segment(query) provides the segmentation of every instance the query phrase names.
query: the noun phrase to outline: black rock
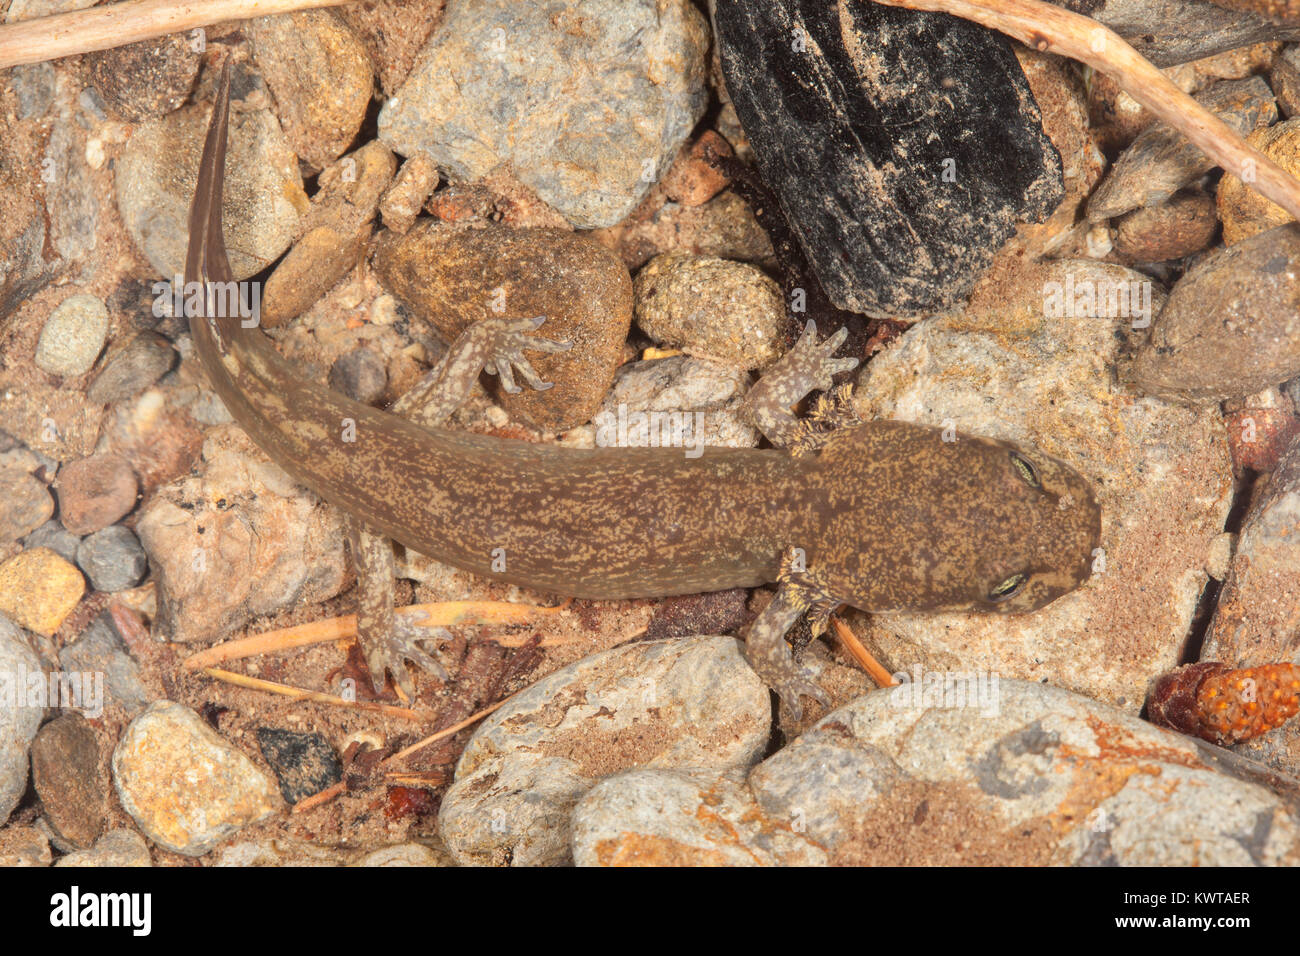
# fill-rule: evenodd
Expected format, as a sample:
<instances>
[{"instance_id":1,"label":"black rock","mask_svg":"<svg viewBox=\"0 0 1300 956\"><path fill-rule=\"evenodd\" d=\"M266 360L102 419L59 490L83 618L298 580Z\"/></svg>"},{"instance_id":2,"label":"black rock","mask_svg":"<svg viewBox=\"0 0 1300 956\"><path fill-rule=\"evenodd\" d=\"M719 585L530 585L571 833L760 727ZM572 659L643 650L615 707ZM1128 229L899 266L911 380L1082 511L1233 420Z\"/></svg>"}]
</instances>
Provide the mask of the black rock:
<instances>
[{"instance_id":1,"label":"black rock","mask_svg":"<svg viewBox=\"0 0 1300 956\"><path fill-rule=\"evenodd\" d=\"M339 782L342 778L342 766L333 748L322 734L311 732L296 732L283 729L260 727L257 731L258 743L263 755L277 776L282 795L287 803L294 804Z\"/></svg>"},{"instance_id":2,"label":"black rock","mask_svg":"<svg viewBox=\"0 0 1300 956\"><path fill-rule=\"evenodd\" d=\"M885 7L868 0L845 0L836 6L820 0L717 0L715 24L728 91L753 148L760 173L773 190L832 302L840 308L877 317L921 315L941 310L965 296L1019 221L1042 221L1064 196L1060 157L1042 129L1040 112L1007 39L952 16Z\"/></svg>"}]
</instances>

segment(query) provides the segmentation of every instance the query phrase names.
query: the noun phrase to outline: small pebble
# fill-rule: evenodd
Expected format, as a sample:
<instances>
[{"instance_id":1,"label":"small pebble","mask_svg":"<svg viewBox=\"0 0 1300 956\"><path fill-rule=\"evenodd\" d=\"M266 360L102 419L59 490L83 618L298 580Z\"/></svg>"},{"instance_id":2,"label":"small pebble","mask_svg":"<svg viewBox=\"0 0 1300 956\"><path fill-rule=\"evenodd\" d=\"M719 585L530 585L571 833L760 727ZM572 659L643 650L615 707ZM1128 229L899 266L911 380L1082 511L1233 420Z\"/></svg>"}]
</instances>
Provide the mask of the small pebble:
<instances>
[{"instance_id":1,"label":"small pebble","mask_svg":"<svg viewBox=\"0 0 1300 956\"><path fill-rule=\"evenodd\" d=\"M90 370L105 344L109 325L109 314L103 302L93 295L77 294L64 299L44 323L38 343L35 358L37 366L50 374L66 377L78 376Z\"/></svg>"},{"instance_id":2,"label":"small pebble","mask_svg":"<svg viewBox=\"0 0 1300 956\"><path fill-rule=\"evenodd\" d=\"M1224 415L1226 430L1235 468L1239 471L1248 469L1259 472L1272 472L1276 467L1279 460L1296 434L1300 432L1300 420L1291 399L1274 388L1238 402L1228 403Z\"/></svg>"},{"instance_id":3,"label":"small pebble","mask_svg":"<svg viewBox=\"0 0 1300 956\"><path fill-rule=\"evenodd\" d=\"M46 485L20 468L0 468L0 546L32 534L50 519L53 514L53 500Z\"/></svg>"},{"instance_id":4,"label":"small pebble","mask_svg":"<svg viewBox=\"0 0 1300 956\"><path fill-rule=\"evenodd\" d=\"M649 337L665 347L680 349L696 356L749 370L768 367L784 353L782 333L787 323L785 304L779 285L753 265L714 258L673 254L654 258L639 272L634 285L636 322Z\"/></svg>"},{"instance_id":5,"label":"small pebble","mask_svg":"<svg viewBox=\"0 0 1300 956\"><path fill-rule=\"evenodd\" d=\"M401 236L409 231L425 202L439 185L438 167L426 153L416 153L405 160L378 205L384 226Z\"/></svg>"},{"instance_id":6,"label":"small pebble","mask_svg":"<svg viewBox=\"0 0 1300 956\"><path fill-rule=\"evenodd\" d=\"M275 784L259 770L248 757L230 745L189 708L169 700L154 703L126 727L112 757L113 778L120 803L148 838L168 850L187 856L203 855L244 827L267 818L279 808Z\"/></svg>"},{"instance_id":7,"label":"small pebble","mask_svg":"<svg viewBox=\"0 0 1300 956\"><path fill-rule=\"evenodd\" d=\"M85 591L85 581L77 568L52 550L39 547L25 550L0 565L0 614L7 615L24 628L46 636L52 636L76 607Z\"/></svg>"},{"instance_id":8,"label":"small pebble","mask_svg":"<svg viewBox=\"0 0 1300 956\"><path fill-rule=\"evenodd\" d=\"M30 706L26 694L27 675L41 675L41 662L18 627L0 612L0 687L0 764L0 828L9 817L27 787L29 747L37 732L45 710L43 700L36 706Z\"/></svg>"},{"instance_id":9,"label":"small pebble","mask_svg":"<svg viewBox=\"0 0 1300 956\"><path fill-rule=\"evenodd\" d=\"M62 714L42 727L32 744L31 753L33 784L41 801L43 816L58 839L62 850L89 849L99 837L107 823L106 806L107 780L101 779L99 771L99 749L94 732L81 714L71 710Z\"/></svg>"},{"instance_id":10,"label":"small pebble","mask_svg":"<svg viewBox=\"0 0 1300 956\"><path fill-rule=\"evenodd\" d=\"M95 675L103 675L105 704L115 704L132 716L147 706L154 698L142 683L139 666L128 652L112 622L111 614L106 611L88 625L78 638L59 651L59 666L65 673L82 675L83 682Z\"/></svg>"},{"instance_id":11,"label":"small pebble","mask_svg":"<svg viewBox=\"0 0 1300 956\"><path fill-rule=\"evenodd\" d=\"M277 115L295 152L313 167L323 168L336 159L356 137L371 101L373 85L372 66L363 45L346 23L332 10L304 10L299 12L250 19L243 24L243 31L252 42L253 57L277 103Z\"/></svg>"},{"instance_id":12,"label":"small pebble","mask_svg":"<svg viewBox=\"0 0 1300 956\"><path fill-rule=\"evenodd\" d=\"M98 454L91 457L70 462L61 470L56 483L60 519L66 529L75 535L85 535L109 526L129 513L135 506L138 489L137 481L131 465L122 457L114 454Z\"/></svg>"},{"instance_id":13,"label":"small pebble","mask_svg":"<svg viewBox=\"0 0 1300 956\"><path fill-rule=\"evenodd\" d=\"M133 867L149 867L153 865L147 844L138 832L126 829L114 829L105 834L91 849L74 852L63 857L55 863L55 867L97 867L110 868Z\"/></svg>"},{"instance_id":14,"label":"small pebble","mask_svg":"<svg viewBox=\"0 0 1300 956\"><path fill-rule=\"evenodd\" d=\"M123 525L116 524L92 533L82 540L78 549L76 561L96 591L110 593L134 587L142 581L148 569L148 558L135 534Z\"/></svg>"},{"instance_id":15,"label":"small pebble","mask_svg":"<svg viewBox=\"0 0 1300 956\"><path fill-rule=\"evenodd\" d=\"M80 543L80 538L70 533L56 520L50 520L29 534L23 542L26 549L42 547L52 550L71 563L76 563L76 553Z\"/></svg>"},{"instance_id":16,"label":"small pebble","mask_svg":"<svg viewBox=\"0 0 1300 956\"><path fill-rule=\"evenodd\" d=\"M1106 177L1092 194L1087 206L1087 217L1093 221L1118 217L1132 210L1161 203L1208 172L1216 164L1179 132L1158 122L1147 128L1117 159ZM1218 82L1193 98L1241 136L1276 121L1277 111L1272 93L1260 77Z\"/></svg>"},{"instance_id":17,"label":"small pebble","mask_svg":"<svg viewBox=\"0 0 1300 956\"><path fill-rule=\"evenodd\" d=\"M25 867L44 867L50 865L53 857L48 838L37 827L29 826L10 825L0 827L0 868Z\"/></svg>"},{"instance_id":18,"label":"small pebble","mask_svg":"<svg viewBox=\"0 0 1300 956\"><path fill-rule=\"evenodd\" d=\"M1295 377L1300 371L1300 265L1300 225L1280 226L1209 254L1179 280L1153 326L1149 342L1140 349L1126 375L1142 391L1185 402L1204 403L1244 397Z\"/></svg>"},{"instance_id":19,"label":"small pebble","mask_svg":"<svg viewBox=\"0 0 1300 956\"><path fill-rule=\"evenodd\" d=\"M25 120L42 116L49 110L55 97L57 77L52 63L46 62L18 65L12 68L10 81L17 98L19 120Z\"/></svg>"},{"instance_id":20,"label":"small pebble","mask_svg":"<svg viewBox=\"0 0 1300 956\"><path fill-rule=\"evenodd\" d=\"M729 143L721 136L712 130L705 130L695 142L681 150L660 184L666 196L671 200L688 207L699 206L713 198L730 184L729 178L714 160L735 155Z\"/></svg>"},{"instance_id":21,"label":"small pebble","mask_svg":"<svg viewBox=\"0 0 1300 956\"><path fill-rule=\"evenodd\" d=\"M1225 173L1218 186L1218 212L1223 224L1223 237L1225 245L1230 245L1272 228L1293 221L1291 215L1231 173ZM1247 142L1294 176L1300 175L1300 117L1255 131L1247 138Z\"/></svg>"},{"instance_id":22,"label":"small pebble","mask_svg":"<svg viewBox=\"0 0 1300 956\"><path fill-rule=\"evenodd\" d=\"M89 81L108 107L128 121L138 122L161 116L180 107L189 96L199 71L202 54L195 49L191 36L185 32L175 32L164 36L86 54L83 61Z\"/></svg>"},{"instance_id":23,"label":"small pebble","mask_svg":"<svg viewBox=\"0 0 1300 956\"><path fill-rule=\"evenodd\" d=\"M106 404L124 400L133 396L153 384L172 368L176 360L176 353L167 338L150 331L138 333L123 349L113 353L87 389L87 399L92 402Z\"/></svg>"},{"instance_id":24,"label":"small pebble","mask_svg":"<svg viewBox=\"0 0 1300 956\"><path fill-rule=\"evenodd\" d=\"M1269 77L1270 84L1276 96L1282 115L1288 118L1300 117L1300 45L1293 44L1286 47L1275 62Z\"/></svg>"},{"instance_id":25,"label":"small pebble","mask_svg":"<svg viewBox=\"0 0 1300 956\"><path fill-rule=\"evenodd\" d=\"M267 281L264 289L261 320L264 328L280 327L309 309L352 270L364 255L373 229L371 223L381 195L394 175L395 158L381 143L372 142L324 170L318 178L318 188L303 224L304 232Z\"/></svg>"},{"instance_id":26,"label":"small pebble","mask_svg":"<svg viewBox=\"0 0 1300 956\"><path fill-rule=\"evenodd\" d=\"M692 634L719 634L734 633L747 622L746 604L749 592L741 587L728 590L665 598L660 603L646 630L645 640L658 640L682 637Z\"/></svg>"},{"instance_id":27,"label":"small pebble","mask_svg":"<svg viewBox=\"0 0 1300 956\"><path fill-rule=\"evenodd\" d=\"M1165 203L1133 210L1116 221L1114 251L1127 263L1151 263L1183 258L1208 248L1214 238L1218 225L1214 197L1200 191L1186 191L1177 194Z\"/></svg>"},{"instance_id":28,"label":"small pebble","mask_svg":"<svg viewBox=\"0 0 1300 956\"><path fill-rule=\"evenodd\" d=\"M352 865L362 867L424 867L452 865L445 855L440 855L424 845L416 843L406 843L374 850Z\"/></svg>"},{"instance_id":29,"label":"small pebble","mask_svg":"<svg viewBox=\"0 0 1300 956\"><path fill-rule=\"evenodd\" d=\"M363 404L372 404L381 396L387 385L387 373L384 361L374 350L364 346L360 346L339 357L331 367L329 375L329 387Z\"/></svg>"},{"instance_id":30,"label":"small pebble","mask_svg":"<svg viewBox=\"0 0 1300 956\"><path fill-rule=\"evenodd\" d=\"M295 804L338 783L342 778L342 766L334 749L323 735L314 732L306 733L276 728L258 727L257 740L263 756L270 765L278 780L280 791L287 804Z\"/></svg>"}]
</instances>

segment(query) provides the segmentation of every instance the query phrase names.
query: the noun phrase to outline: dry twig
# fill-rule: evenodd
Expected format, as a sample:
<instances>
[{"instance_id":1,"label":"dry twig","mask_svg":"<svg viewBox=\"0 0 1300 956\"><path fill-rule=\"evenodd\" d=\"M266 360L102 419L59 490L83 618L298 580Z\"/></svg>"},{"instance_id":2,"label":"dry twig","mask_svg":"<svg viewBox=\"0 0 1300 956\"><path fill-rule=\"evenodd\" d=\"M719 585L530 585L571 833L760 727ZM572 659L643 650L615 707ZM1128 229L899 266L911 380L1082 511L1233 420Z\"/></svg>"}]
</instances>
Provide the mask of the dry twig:
<instances>
[{"instance_id":1,"label":"dry twig","mask_svg":"<svg viewBox=\"0 0 1300 956\"><path fill-rule=\"evenodd\" d=\"M884 688L899 684L894 678L862 644L847 625L837 617L832 616L831 623L837 636L851 654L873 679L879 687Z\"/></svg>"},{"instance_id":2,"label":"dry twig","mask_svg":"<svg viewBox=\"0 0 1300 956\"><path fill-rule=\"evenodd\" d=\"M232 20L242 20L312 8L340 5L345 0L190 0L184 3L173 0L126 0L114 4L38 18L0 26L0 68L55 59L71 55L101 50Z\"/></svg>"},{"instance_id":3,"label":"dry twig","mask_svg":"<svg viewBox=\"0 0 1300 956\"><path fill-rule=\"evenodd\" d=\"M294 687L263 679L215 668L206 668L201 671L203 675L222 682L250 689L273 693L293 699L352 709L378 713L407 720L423 721L429 718L429 713L375 702L361 701L351 701L332 695Z\"/></svg>"},{"instance_id":4,"label":"dry twig","mask_svg":"<svg viewBox=\"0 0 1300 956\"><path fill-rule=\"evenodd\" d=\"M350 640L356 637L356 615L346 615L251 635L222 643L191 655L181 665L187 670L198 670L229 661L336 640ZM408 606L396 609L398 614L409 615L423 612L428 616L418 624L423 627L533 623L537 618L555 614L568 607L570 601L553 608L496 601L450 601ZM490 639L504 646L520 646L528 637L504 635ZM543 639L542 646L574 642L566 638Z\"/></svg>"}]
</instances>

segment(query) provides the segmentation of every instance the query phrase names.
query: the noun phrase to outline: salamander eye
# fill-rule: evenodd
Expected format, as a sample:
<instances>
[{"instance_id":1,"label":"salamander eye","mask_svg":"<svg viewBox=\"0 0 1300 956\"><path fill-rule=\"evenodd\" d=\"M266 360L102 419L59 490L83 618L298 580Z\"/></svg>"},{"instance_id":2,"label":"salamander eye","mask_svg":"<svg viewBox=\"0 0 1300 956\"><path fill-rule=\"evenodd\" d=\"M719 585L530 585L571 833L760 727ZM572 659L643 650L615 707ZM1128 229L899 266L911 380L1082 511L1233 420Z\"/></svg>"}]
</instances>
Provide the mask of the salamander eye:
<instances>
[{"instance_id":1,"label":"salamander eye","mask_svg":"<svg viewBox=\"0 0 1300 956\"><path fill-rule=\"evenodd\" d=\"M1013 464L1021 478L1034 489L1041 489L1041 484L1037 472L1032 463L1017 452L1011 451L1010 456Z\"/></svg>"},{"instance_id":2,"label":"salamander eye","mask_svg":"<svg viewBox=\"0 0 1300 956\"><path fill-rule=\"evenodd\" d=\"M1021 591L1029 576L1025 573L1018 573L1006 579L994 587L987 597L990 602L998 603L1009 599Z\"/></svg>"}]
</instances>

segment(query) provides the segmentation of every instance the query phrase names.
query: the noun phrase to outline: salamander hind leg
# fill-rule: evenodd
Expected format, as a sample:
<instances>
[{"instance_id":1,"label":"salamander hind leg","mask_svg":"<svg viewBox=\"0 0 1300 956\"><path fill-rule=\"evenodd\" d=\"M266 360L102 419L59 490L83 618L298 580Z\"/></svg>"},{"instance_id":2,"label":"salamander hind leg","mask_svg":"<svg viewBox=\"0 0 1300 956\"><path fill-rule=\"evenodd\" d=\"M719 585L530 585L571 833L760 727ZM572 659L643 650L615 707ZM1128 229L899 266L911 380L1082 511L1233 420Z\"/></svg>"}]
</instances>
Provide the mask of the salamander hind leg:
<instances>
[{"instance_id":1,"label":"salamander hind leg","mask_svg":"<svg viewBox=\"0 0 1300 956\"><path fill-rule=\"evenodd\" d=\"M428 616L396 615L394 607L394 563L391 543L381 535L366 528L349 517L347 521L349 542L358 576L357 628L358 636L375 691L382 691L387 673L391 673L396 684L408 699L414 697L414 683L405 663L410 661L443 680L448 679L444 668L430 652L421 646L421 642L448 640L453 636L443 628L430 628L419 623Z\"/></svg>"},{"instance_id":2,"label":"salamander hind leg","mask_svg":"<svg viewBox=\"0 0 1300 956\"><path fill-rule=\"evenodd\" d=\"M774 445L789 448L796 453L806 450L811 438L823 429L856 420L848 406L848 389L832 389L834 375L855 368L859 361L855 358L832 358L833 354L842 346L847 337L847 330L842 328L819 344L815 324L810 320L798 341L761 379L748 393L743 406L744 412ZM799 420L790 408L814 390L829 391L830 399L823 399L813 411L811 426Z\"/></svg>"},{"instance_id":3,"label":"salamander hind leg","mask_svg":"<svg viewBox=\"0 0 1300 956\"><path fill-rule=\"evenodd\" d=\"M791 626L806 612L812 611L814 632L824 629L825 619L836 604L822 595L809 580L797 580L783 569L781 582L771 602L752 625L746 640L745 655L749 664L767 685L778 694L796 721L802 718L801 696L808 696L826 707L830 707L830 697L813 680L814 675L795 661L785 637ZM782 564L789 567L789 553Z\"/></svg>"}]
</instances>

